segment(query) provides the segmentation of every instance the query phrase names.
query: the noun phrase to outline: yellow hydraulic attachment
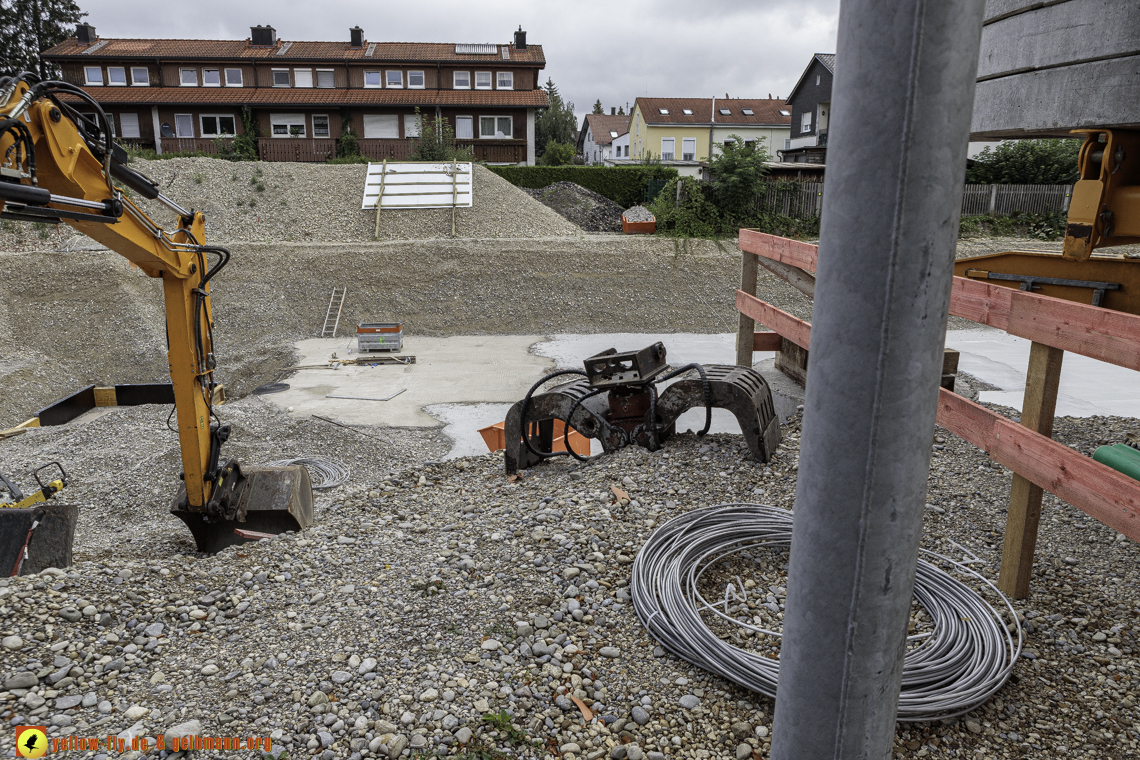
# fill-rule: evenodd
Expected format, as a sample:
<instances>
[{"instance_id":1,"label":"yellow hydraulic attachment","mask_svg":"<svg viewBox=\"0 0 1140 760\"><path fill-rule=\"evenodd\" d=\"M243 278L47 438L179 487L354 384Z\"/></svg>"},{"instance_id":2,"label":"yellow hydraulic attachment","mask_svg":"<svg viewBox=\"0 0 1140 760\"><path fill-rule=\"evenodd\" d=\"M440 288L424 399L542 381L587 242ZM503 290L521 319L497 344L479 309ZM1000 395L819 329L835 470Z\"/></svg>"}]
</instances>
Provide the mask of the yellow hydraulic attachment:
<instances>
[{"instance_id":1,"label":"yellow hydraulic attachment","mask_svg":"<svg viewBox=\"0 0 1140 760\"><path fill-rule=\"evenodd\" d=\"M0 508L23 509L38 503L44 502L63 489L67 484L67 477L60 462L52 462L33 471L34 476L40 488L26 497L15 484L0 473L0 484L6 487L14 501L8 502L0 502ZM44 484L40 476L40 472L53 466L59 470L59 477Z\"/></svg>"},{"instance_id":2,"label":"yellow hydraulic attachment","mask_svg":"<svg viewBox=\"0 0 1140 760\"><path fill-rule=\"evenodd\" d=\"M304 528L312 522L312 494L308 473L303 467L243 469L238 462L221 460L220 450L231 429L217 418L213 406L216 361L213 349L213 319L208 282L230 261L227 249L204 244L204 216L165 197L153 181L128 167L126 152L112 141L110 121L96 101L80 88L61 81L38 81L34 74L22 73L13 77L0 77L0 218L47 223L66 223L135 263L146 275L161 279L165 302L169 365L174 394L183 468L183 489L175 499L171 511L185 521L194 534L199 550L212 552L243 540L232 532L237 527L273 533ZM172 232L157 224L124 193L120 185L147 199L160 201L177 215L177 228ZM80 103L89 116L73 107Z\"/></svg>"},{"instance_id":3,"label":"yellow hydraulic attachment","mask_svg":"<svg viewBox=\"0 0 1140 760\"><path fill-rule=\"evenodd\" d=\"M1140 131L1117 129L1085 129L1074 131L1086 137L1079 154L1080 179L1075 185L1070 203L1062 254L1010 251L957 260L954 267L954 275L990 281L994 284L1134 314L1140 315L1140 257L1120 255L1102 249L1140 242Z\"/></svg>"}]
</instances>

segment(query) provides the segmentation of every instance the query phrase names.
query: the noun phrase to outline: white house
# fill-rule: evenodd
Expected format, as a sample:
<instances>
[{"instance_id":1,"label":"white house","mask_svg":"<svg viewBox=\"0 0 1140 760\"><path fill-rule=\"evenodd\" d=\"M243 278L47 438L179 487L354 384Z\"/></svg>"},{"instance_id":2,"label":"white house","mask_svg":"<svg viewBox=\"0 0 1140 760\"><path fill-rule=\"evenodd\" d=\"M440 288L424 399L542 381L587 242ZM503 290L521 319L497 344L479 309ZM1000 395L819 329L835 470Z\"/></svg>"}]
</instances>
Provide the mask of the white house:
<instances>
[{"instance_id":1,"label":"white house","mask_svg":"<svg viewBox=\"0 0 1140 760\"><path fill-rule=\"evenodd\" d=\"M629 117L616 115L616 109L612 109L611 115L599 114L588 114L584 119L582 127L579 131L577 150L585 159L587 164L603 164L608 158L617 158L612 141L628 134Z\"/></svg>"}]
</instances>

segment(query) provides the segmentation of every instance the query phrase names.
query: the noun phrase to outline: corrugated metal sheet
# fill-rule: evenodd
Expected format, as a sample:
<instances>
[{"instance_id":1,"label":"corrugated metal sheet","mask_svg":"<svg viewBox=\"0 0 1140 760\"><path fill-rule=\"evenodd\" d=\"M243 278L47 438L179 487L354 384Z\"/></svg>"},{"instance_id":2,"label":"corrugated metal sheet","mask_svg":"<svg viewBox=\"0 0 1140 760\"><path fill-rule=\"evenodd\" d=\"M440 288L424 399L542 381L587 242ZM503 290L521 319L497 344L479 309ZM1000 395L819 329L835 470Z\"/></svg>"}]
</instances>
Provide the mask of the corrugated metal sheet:
<instances>
[{"instance_id":1,"label":"corrugated metal sheet","mask_svg":"<svg viewBox=\"0 0 1140 760\"><path fill-rule=\"evenodd\" d=\"M377 198L382 197L381 210L408 208L434 208L469 207L473 206L473 166L471 162L450 163L418 162L369 163L361 209L377 209Z\"/></svg>"}]
</instances>

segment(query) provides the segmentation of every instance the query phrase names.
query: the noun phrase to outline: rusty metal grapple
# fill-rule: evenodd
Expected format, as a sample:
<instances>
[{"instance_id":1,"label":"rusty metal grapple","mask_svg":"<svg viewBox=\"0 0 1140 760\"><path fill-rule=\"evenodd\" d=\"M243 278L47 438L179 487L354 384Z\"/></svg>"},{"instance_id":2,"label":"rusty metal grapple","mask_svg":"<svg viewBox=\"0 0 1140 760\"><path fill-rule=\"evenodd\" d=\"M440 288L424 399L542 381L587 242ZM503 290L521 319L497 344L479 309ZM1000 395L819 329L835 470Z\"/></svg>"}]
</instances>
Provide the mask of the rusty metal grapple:
<instances>
[{"instance_id":1,"label":"rusty metal grapple","mask_svg":"<svg viewBox=\"0 0 1140 760\"><path fill-rule=\"evenodd\" d=\"M588 459L571 450L552 452L553 420L561 420L586 437L599 440L605 454L630 445L638 445L656 451L675 431L676 419L691 408L705 407L706 421L698 436L709 432L712 408L722 408L734 413L754 460L766 463L780 442L779 426L769 386L761 374L748 367L690 364L668 372L665 346L659 342L639 351L619 353L613 348L585 360L585 370L561 370L546 376L532 387L524 399L512 406L505 420L505 469L510 475L553 456L572 456L584 462ZM542 393L534 393L544 384L559 376L577 376ZM659 393L656 384L679 378Z\"/></svg>"}]
</instances>

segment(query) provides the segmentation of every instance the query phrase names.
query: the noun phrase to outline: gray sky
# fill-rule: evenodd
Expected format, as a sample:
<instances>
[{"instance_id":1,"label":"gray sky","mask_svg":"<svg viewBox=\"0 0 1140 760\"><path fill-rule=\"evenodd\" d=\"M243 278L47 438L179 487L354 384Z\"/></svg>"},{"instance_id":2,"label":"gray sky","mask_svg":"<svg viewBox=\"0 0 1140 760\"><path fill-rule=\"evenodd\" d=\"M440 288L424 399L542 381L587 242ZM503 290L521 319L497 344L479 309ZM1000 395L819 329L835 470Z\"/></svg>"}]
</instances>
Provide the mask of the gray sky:
<instances>
[{"instance_id":1,"label":"gray sky","mask_svg":"<svg viewBox=\"0 0 1140 760\"><path fill-rule=\"evenodd\" d=\"M245 39L252 24L271 24L285 40L347 40L349 27L360 25L369 41L505 43L520 24L528 33L528 42L544 45L547 64L542 76L552 78L565 98L574 102L579 120L599 97L606 109L632 102L637 96L672 97L748 97L787 96L815 52L835 52L839 0L619 0L615 2L514 2L507 0L364 3L347 0L198 0L186 6L150 0L77 0L100 36L114 38L198 38Z\"/></svg>"}]
</instances>

